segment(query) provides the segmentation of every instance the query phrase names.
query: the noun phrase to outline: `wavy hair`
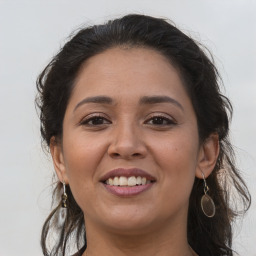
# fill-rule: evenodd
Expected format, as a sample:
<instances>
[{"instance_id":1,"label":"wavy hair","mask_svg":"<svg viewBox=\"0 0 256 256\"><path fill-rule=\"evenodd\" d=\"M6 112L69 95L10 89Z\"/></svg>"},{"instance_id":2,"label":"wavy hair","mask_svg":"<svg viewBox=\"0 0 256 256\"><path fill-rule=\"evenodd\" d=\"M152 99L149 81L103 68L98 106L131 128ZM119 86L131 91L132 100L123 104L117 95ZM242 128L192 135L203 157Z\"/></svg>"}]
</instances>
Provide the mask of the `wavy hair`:
<instances>
[{"instance_id":1,"label":"wavy hair","mask_svg":"<svg viewBox=\"0 0 256 256\"><path fill-rule=\"evenodd\" d=\"M216 215L212 218L207 218L202 212L200 205L200 200L203 194L203 180L195 178L189 204L187 234L189 244L198 253L203 252L213 256L233 255L232 244L232 223L238 215L243 215L250 206L250 195L246 186L235 163L235 157L232 145L229 138L229 125L232 114L232 106L228 98L223 95L220 90L221 80L211 55L198 43L182 32L174 25L170 21L143 15L131 14L115 20L111 20L102 25L97 25L80 29L64 46L38 77L37 84L38 93L36 101L40 114L42 140L49 148L51 136L55 136L61 144L63 121L67 105L74 87L74 82L81 66L91 57L113 47L141 47L153 49L165 56L180 73L185 88L192 102L197 118L200 143L204 142L210 134L215 133L219 135L220 152L214 170L206 180L211 189L210 194L216 205ZM68 210L66 220L62 226L57 228L55 218L61 207L61 182L56 185L53 194L53 209L43 226L41 237L41 243L44 256L64 255L70 245L70 241L76 242L77 249L86 248L86 231L82 211L76 202L69 187L67 189L68 199ZM53 232L58 237L53 247L49 246L48 238Z\"/></svg>"}]
</instances>

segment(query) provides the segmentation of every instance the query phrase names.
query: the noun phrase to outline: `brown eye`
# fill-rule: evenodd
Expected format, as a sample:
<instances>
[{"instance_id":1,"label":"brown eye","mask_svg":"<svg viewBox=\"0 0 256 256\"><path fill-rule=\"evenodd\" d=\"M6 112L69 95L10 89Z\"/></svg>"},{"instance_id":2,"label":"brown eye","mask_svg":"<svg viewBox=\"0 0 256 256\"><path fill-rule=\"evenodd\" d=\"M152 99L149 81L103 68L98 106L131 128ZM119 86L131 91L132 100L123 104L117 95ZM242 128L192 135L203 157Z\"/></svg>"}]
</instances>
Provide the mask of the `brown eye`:
<instances>
[{"instance_id":1,"label":"brown eye","mask_svg":"<svg viewBox=\"0 0 256 256\"><path fill-rule=\"evenodd\" d=\"M173 120L166 117L159 116L155 116L151 118L147 121L148 124L153 125L161 126L161 125L165 126L163 125L172 125L176 123Z\"/></svg>"},{"instance_id":2,"label":"brown eye","mask_svg":"<svg viewBox=\"0 0 256 256\"><path fill-rule=\"evenodd\" d=\"M91 117L82 121L81 124L81 125L94 126L98 126L108 124L110 123L110 121L103 117L99 116L93 116L95 117Z\"/></svg>"}]
</instances>

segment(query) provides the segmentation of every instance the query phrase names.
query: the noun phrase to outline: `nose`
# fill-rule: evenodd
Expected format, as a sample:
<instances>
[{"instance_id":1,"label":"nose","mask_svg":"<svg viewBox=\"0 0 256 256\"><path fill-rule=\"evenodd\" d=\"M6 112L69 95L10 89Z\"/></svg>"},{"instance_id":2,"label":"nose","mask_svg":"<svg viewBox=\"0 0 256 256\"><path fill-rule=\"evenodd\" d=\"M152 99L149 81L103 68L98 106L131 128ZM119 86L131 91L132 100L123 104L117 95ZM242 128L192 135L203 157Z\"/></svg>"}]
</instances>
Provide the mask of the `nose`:
<instances>
[{"instance_id":1,"label":"nose","mask_svg":"<svg viewBox=\"0 0 256 256\"><path fill-rule=\"evenodd\" d=\"M139 129L130 124L126 123L115 128L112 134L111 142L108 149L108 154L113 158L130 160L135 159L144 158L146 155L147 151L145 143L143 140L143 136Z\"/></svg>"}]
</instances>

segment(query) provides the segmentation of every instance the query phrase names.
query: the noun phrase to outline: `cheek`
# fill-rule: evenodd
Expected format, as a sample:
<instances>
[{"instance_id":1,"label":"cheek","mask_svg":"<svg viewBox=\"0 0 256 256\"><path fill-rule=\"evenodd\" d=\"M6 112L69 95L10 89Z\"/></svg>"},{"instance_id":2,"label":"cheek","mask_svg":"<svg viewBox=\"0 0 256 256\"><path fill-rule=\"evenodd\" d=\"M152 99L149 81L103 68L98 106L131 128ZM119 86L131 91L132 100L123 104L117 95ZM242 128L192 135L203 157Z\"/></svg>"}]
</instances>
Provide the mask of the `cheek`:
<instances>
[{"instance_id":1,"label":"cheek","mask_svg":"<svg viewBox=\"0 0 256 256\"><path fill-rule=\"evenodd\" d=\"M180 200L181 201L188 200L194 182L197 163L198 141L196 134L190 131L190 133L182 133L178 134L174 137L170 137L169 140L166 140L159 144L158 148L155 148L155 160L162 171L160 173L160 178L163 183L163 192L166 196L168 200L176 201Z\"/></svg>"},{"instance_id":2,"label":"cheek","mask_svg":"<svg viewBox=\"0 0 256 256\"><path fill-rule=\"evenodd\" d=\"M100 159L104 153L104 147L103 142L92 136L83 136L79 135L69 136L66 135L66 139L63 143L65 163L67 170L68 174L73 176L73 172L77 172L82 175L87 174L93 174L88 170L93 170L90 167L95 165Z\"/></svg>"},{"instance_id":3,"label":"cheek","mask_svg":"<svg viewBox=\"0 0 256 256\"><path fill-rule=\"evenodd\" d=\"M183 166L188 166L184 170L190 168L195 168L197 161L197 157L199 145L198 137L196 131L191 130L185 131L180 131L166 136L159 141L159 137L157 138L158 142L154 141L151 142L152 148L157 156L159 165L163 164L168 167L168 164L170 167L177 166L173 170L179 169Z\"/></svg>"},{"instance_id":4,"label":"cheek","mask_svg":"<svg viewBox=\"0 0 256 256\"><path fill-rule=\"evenodd\" d=\"M89 138L78 136L66 136L67 140L63 142L64 153L64 157L66 172L72 192L75 198L78 199L79 204L79 198L84 196L90 194L93 189L93 186L98 182L97 177L97 170L102 159L105 153L105 148L101 141L99 144L95 138L92 142ZM82 191L83 195L79 195ZM71 138L78 138L76 139L69 139Z\"/></svg>"}]
</instances>

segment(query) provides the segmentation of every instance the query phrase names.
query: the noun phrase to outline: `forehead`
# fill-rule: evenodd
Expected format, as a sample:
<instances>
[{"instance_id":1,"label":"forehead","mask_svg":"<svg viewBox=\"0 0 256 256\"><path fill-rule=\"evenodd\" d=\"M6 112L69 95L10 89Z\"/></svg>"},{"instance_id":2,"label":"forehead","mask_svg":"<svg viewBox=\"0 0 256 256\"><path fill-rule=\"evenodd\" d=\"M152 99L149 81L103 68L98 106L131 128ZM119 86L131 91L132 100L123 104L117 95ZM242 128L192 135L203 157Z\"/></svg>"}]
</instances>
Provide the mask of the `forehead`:
<instances>
[{"instance_id":1,"label":"forehead","mask_svg":"<svg viewBox=\"0 0 256 256\"><path fill-rule=\"evenodd\" d=\"M118 99L140 98L146 95L168 95L172 97L187 97L183 84L178 71L170 62L167 58L157 51L149 48L121 48L117 47L105 51L92 57L85 62L81 68L77 77L71 101L72 100L78 101L85 97L91 97L99 95L106 95Z\"/></svg>"}]
</instances>

